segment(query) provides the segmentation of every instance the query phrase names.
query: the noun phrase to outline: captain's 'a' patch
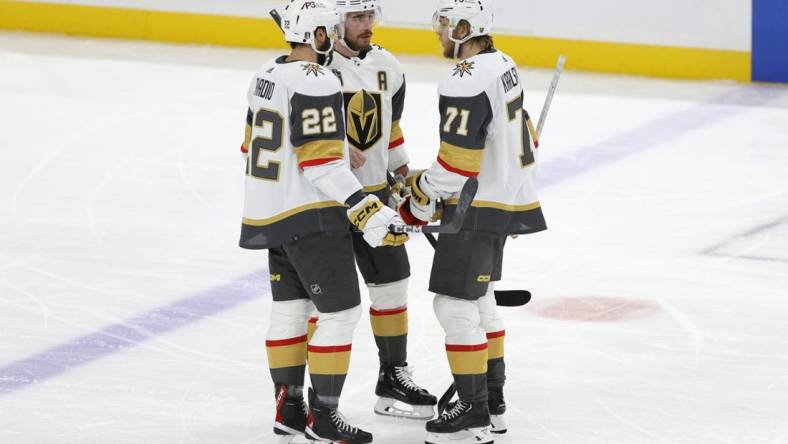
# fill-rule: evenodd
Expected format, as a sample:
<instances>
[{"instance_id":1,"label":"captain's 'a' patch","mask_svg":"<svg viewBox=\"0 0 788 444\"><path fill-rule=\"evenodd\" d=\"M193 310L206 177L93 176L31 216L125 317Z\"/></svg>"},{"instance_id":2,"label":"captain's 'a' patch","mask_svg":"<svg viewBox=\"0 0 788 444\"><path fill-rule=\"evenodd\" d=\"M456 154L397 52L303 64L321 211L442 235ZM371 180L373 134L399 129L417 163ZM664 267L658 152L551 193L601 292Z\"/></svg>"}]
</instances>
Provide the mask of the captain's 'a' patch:
<instances>
[{"instance_id":1,"label":"captain's 'a' patch","mask_svg":"<svg viewBox=\"0 0 788 444\"><path fill-rule=\"evenodd\" d=\"M382 124L382 97L380 93L374 93L362 90L355 93L347 92L344 95L347 118L347 139L352 146L362 151L366 151L376 145L381 138L383 133Z\"/></svg>"}]
</instances>

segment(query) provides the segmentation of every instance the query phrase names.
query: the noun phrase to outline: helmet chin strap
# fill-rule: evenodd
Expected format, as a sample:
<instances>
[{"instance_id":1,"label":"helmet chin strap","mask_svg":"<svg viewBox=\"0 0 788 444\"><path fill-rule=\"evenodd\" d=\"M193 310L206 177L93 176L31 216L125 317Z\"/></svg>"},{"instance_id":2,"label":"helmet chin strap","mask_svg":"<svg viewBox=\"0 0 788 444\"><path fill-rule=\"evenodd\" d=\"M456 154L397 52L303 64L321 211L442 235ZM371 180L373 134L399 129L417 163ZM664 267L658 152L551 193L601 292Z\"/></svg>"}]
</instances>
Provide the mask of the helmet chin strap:
<instances>
[{"instance_id":1,"label":"helmet chin strap","mask_svg":"<svg viewBox=\"0 0 788 444\"><path fill-rule=\"evenodd\" d=\"M344 38L337 40L337 44L338 50L342 53L346 52L348 53L350 57L357 57L360 55L361 51L357 51L352 49L345 40Z\"/></svg>"},{"instance_id":2,"label":"helmet chin strap","mask_svg":"<svg viewBox=\"0 0 788 444\"><path fill-rule=\"evenodd\" d=\"M333 41L329 38L329 48L326 50L321 50L317 48L314 38L310 45L317 55L317 63L322 66L325 66L329 60L329 55L333 52L334 45Z\"/></svg>"},{"instance_id":3,"label":"helmet chin strap","mask_svg":"<svg viewBox=\"0 0 788 444\"><path fill-rule=\"evenodd\" d=\"M311 46L313 49L317 54L326 56L327 55L333 50L334 46L333 40L329 39L328 38L329 44L329 46L327 50L321 50L317 48L315 40L314 41L314 37L311 42Z\"/></svg>"},{"instance_id":4,"label":"helmet chin strap","mask_svg":"<svg viewBox=\"0 0 788 444\"><path fill-rule=\"evenodd\" d=\"M453 29L449 35L450 40L454 42L454 58L457 59L459 58L459 54L462 44L466 43L469 40L474 36L470 33L464 38L460 40L453 38L452 33L453 35Z\"/></svg>"}]
</instances>

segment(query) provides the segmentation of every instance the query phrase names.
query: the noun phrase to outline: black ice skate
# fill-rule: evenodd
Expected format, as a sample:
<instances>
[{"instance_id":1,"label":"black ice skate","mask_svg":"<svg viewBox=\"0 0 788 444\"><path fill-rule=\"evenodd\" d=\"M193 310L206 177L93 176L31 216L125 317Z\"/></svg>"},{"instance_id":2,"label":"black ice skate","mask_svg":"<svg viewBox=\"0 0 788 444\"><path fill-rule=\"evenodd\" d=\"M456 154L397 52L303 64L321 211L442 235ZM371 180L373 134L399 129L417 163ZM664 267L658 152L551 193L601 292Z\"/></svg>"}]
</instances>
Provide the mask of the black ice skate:
<instances>
[{"instance_id":1,"label":"black ice skate","mask_svg":"<svg viewBox=\"0 0 788 444\"><path fill-rule=\"evenodd\" d=\"M431 444L490 444L494 442L490 427L490 417L488 403L483 401L471 403L459 400L449 409L443 412L439 418L426 423L427 436L424 443Z\"/></svg>"},{"instance_id":2,"label":"black ice skate","mask_svg":"<svg viewBox=\"0 0 788 444\"><path fill-rule=\"evenodd\" d=\"M488 405L490 414L492 429L492 433L503 434L508 430L503 416L506 410L506 406L503 395L503 387L488 387Z\"/></svg>"},{"instance_id":3,"label":"black ice skate","mask_svg":"<svg viewBox=\"0 0 788 444\"><path fill-rule=\"evenodd\" d=\"M377 414L404 418L424 420L433 418L435 414L434 407L437 403L436 397L414 383L410 370L406 363L398 363L388 364L382 363L379 372L375 393L379 398L375 405L374 410Z\"/></svg>"},{"instance_id":4,"label":"black ice skate","mask_svg":"<svg viewBox=\"0 0 788 444\"><path fill-rule=\"evenodd\" d=\"M302 395L294 396L289 396L287 385L280 385L277 387L276 404L276 416L273 430L276 436L278 444L289 444L296 437L304 434L307 418L307 408Z\"/></svg>"},{"instance_id":5,"label":"black ice skate","mask_svg":"<svg viewBox=\"0 0 788 444\"><path fill-rule=\"evenodd\" d=\"M365 444L373 442L373 435L347 423L345 419L337 409L321 405L319 400L311 388L309 390L309 402L310 406L305 433L307 440L313 443Z\"/></svg>"}]
</instances>

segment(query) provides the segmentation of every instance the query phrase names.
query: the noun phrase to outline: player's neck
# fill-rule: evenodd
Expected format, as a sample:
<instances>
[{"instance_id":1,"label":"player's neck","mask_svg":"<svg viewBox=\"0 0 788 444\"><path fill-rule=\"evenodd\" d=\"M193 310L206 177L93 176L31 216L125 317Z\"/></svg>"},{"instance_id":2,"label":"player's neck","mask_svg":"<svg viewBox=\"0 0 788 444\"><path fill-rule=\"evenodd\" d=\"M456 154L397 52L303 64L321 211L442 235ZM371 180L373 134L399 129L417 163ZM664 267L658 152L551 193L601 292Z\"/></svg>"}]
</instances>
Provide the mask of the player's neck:
<instances>
[{"instance_id":1,"label":"player's neck","mask_svg":"<svg viewBox=\"0 0 788 444\"><path fill-rule=\"evenodd\" d=\"M293 48L290 54L286 59L288 62L297 61L301 61L313 63L318 63L318 55L311 47L304 45L300 45L295 48Z\"/></svg>"}]
</instances>

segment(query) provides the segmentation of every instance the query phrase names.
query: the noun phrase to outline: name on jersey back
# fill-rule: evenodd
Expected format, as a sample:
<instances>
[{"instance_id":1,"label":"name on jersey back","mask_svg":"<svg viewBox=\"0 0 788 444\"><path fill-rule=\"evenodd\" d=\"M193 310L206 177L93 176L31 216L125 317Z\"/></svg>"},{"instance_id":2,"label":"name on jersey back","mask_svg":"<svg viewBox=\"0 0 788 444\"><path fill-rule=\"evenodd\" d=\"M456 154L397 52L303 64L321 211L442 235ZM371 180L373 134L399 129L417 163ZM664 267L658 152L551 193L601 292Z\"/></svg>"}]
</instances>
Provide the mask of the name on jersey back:
<instances>
[{"instance_id":1,"label":"name on jersey back","mask_svg":"<svg viewBox=\"0 0 788 444\"><path fill-rule=\"evenodd\" d=\"M256 85L254 95L264 99L269 100L272 98L276 84L268 80L261 78L256 78Z\"/></svg>"}]
</instances>

